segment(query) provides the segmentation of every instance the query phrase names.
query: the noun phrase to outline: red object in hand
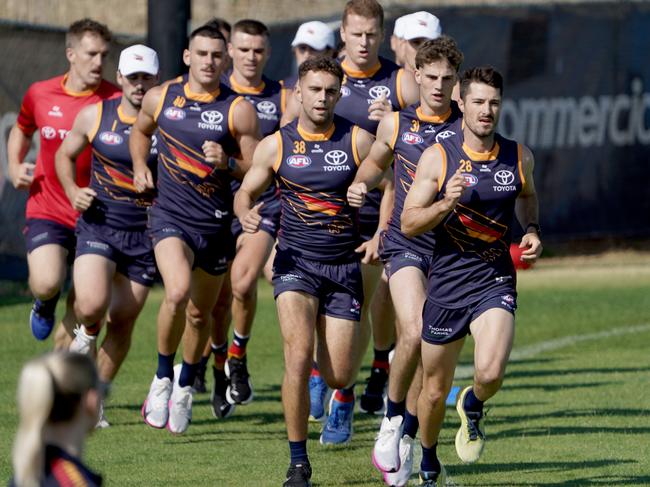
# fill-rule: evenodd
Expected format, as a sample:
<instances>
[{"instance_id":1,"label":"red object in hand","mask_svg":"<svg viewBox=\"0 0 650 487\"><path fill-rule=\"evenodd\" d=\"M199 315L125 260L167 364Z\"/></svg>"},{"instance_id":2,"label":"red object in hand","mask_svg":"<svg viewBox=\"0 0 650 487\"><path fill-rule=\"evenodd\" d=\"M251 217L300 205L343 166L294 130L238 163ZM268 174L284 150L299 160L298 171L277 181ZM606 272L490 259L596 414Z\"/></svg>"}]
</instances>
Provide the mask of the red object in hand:
<instances>
[{"instance_id":1,"label":"red object in hand","mask_svg":"<svg viewBox=\"0 0 650 487\"><path fill-rule=\"evenodd\" d=\"M521 260L522 252L526 249L520 248L518 243L512 243L510 247L510 253L514 266L516 270L523 270L531 268L532 266L531 262Z\"/></svg>"}]
</instances>

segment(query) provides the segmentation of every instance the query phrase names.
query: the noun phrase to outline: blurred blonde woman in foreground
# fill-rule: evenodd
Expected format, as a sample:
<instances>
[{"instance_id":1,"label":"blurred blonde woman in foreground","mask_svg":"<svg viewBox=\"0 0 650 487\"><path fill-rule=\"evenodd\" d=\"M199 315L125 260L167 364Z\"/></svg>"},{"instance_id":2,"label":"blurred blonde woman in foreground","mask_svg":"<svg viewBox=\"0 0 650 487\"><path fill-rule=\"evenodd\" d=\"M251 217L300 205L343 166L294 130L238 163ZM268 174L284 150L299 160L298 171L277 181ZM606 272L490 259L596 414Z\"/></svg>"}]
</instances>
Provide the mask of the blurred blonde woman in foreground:
<instances>
[{"instance_id":1,"label":"blurred blonde woman in foreground","mask_svg":"<svg viewBox=\"0 0 650 487\"><path fill-rule=\"evenodd\" d=\"M9 487L50 487L74 485L93 487L102 485L102 477L88 470L81 462L82 450L87 435L92 431L97 420L100 401L97 372L90 357L68 352L53 352L30 361L24 366L19 380L17 398L20 421L14 445L13 456L14 475Z\"/></svg>"}]
</instances>

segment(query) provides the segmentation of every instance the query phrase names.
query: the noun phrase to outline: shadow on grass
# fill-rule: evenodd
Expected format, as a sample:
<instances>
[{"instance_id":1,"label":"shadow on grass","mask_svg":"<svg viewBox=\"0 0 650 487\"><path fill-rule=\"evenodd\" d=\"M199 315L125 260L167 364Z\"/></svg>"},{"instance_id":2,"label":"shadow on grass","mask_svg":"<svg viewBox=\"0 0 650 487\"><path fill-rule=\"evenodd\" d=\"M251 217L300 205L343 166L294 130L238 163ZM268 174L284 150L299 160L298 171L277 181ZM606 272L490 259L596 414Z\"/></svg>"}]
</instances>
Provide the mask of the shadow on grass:
<instances>
[{"instance_id":1,"label":"shadow on grass","mask_svg":"<svg viewBox=\"0 0 650 487\"><path fill-rule=\"evenodd\" d=\"M613 381L604 381L600 382L589 382L567 383L541 384L513 384L509 383L503 388L510 391L515 390L539 390L549 392L570 389L585 389L606 387L612 385L619 385L620 383Z\"/></svg>"},{"instance_id":2,"label":"shadow on grass","mask_svg":"<svg viewBox=\"0 0 650 487\"><path fill-rule=\"evenodd\" d=\"M598 427L562 426L541 426L539 427L515 428L489 434L487 439L520 438L524 437L561 436L565 435L579 437L580 435L595 434L607 434L611 435L615 434L626 435L645 435L650 433L650 426L646 427Z\"/></svg>"},{"instance_id":3,"label":"shadow on grass","mask_svg":"<svg viewBox=\"0 0 650 487\"><path fill-rule=\"evenodd\" d=\"M595 461L557 462L533 462L486 464L464 465L456 465L448 467L448 472L451 476L458 475L480 475L488 472L493 473L510 472L532 472L536 471L552 473L557 472L566 472L572 470L577 470L605 468L637 463L635 460L599 460ZM577 477L573 479L564 481L553 481L545 482L536 480L534 484L529 482L482 482L481 485L488 486L520 486L541 485L551 487L564 487L590 485L647 485L650 480L650 476L632 476L605 474L598 476L591 474L587 477Z\"/></svg>"},{"instance_id":4,"label":"shadow on grass","mask_svg":"<svg viewBox=\"0 0 650 487\"><path fill-rule=\"evenodd\" d=\"M551 418L590 418L597 417L601 418L608 417L640 417L650 415L650 409L623 409L607 408L605 409L600 408L596 409L585 409L567 410L567 409L541 413L537 414L490 416L489 409L487 415L487 421L492 424L525 423L529 423L537 419L544 420Z\"/></svg>"},{"instance_id":5,"label":"shadow on grass","mask_svg":"<svg viewBox=\"0 0 650 487\"><path fill-rule=\"evenodd\" d=\"M630 373L646 372L650 371L650 367L620 367L616 368L595 368L563 369L561 372L562 376L568 376L576 374L607 374ZM507 379L527 378L536 377L545 377L549 376L554 377L558 377L558 369L537 370L509 370L507 373Z\"/></svg>"}]
</instances>

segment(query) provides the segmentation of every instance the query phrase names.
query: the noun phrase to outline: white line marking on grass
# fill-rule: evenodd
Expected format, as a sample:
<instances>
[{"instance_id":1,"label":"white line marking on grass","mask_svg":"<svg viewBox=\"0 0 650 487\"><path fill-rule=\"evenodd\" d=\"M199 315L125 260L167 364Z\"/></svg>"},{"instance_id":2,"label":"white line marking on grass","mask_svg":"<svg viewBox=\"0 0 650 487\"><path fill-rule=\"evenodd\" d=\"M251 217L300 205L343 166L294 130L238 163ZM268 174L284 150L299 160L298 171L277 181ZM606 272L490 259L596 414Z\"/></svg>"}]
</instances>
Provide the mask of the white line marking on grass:
<instances>
[{"instance_id":1,"label":"white line marking on grass","mask_svg":"<svg viewBox=\"0 0 650 487\"><path fill-rule=\"evenodd\" d=\"M534 357L544 352L553 351L582 342L590 341L641 332L650 331L650 324L643 324L641 325L629 326L588 334L568 336L556 339L548 340L533 344L516 348L511 352L510 361L514 361L526 359ZM457 366L454 379L463 379L472 378L474 373L474 369L472 365Z\"/></svg>"}]
</instances>

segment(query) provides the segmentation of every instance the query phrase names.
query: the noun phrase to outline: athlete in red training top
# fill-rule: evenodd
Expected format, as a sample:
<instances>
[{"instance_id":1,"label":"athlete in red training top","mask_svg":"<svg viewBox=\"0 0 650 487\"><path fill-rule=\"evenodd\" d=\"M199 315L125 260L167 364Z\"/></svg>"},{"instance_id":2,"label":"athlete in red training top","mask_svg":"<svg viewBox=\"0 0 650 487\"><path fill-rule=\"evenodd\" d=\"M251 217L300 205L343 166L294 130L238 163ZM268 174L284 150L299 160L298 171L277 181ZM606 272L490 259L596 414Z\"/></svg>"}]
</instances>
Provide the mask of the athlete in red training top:
<instances>
[{"instance_id":1,"label":"athlete in red training top","mask_svg":"<svg viewBox=\"0 0 650 487\"><path fill-rule=\"evenodd\" d=\"M102 68L109 49L111 34L107 27L90 19L82 19L71 24L66 35L66 54L70 67L66 74L32 84L24 97L16 124L11 130L8 141L8 166L10 179L16 189L29 190L26 212L25 234L30 288L36 299L30 317L31 332L38 340L45 340L50 334L54 325L54 312L66 274L67 266L74 258L75 236L74 229L78 214L71 206L56 176L54 155L72 126L74 119L81 108L118 95L120 89L102 79ZM90 172L90 150L88 149L77 158L76 179L79 186L87 186ZM38 129L40 137L40 148L35 165L24 161L33 135ZM75 321L73 307L74 293L70 292L63 324L71 337ZM57 347L68 344L63 331L57 338Z\"/></svg>"}]
</instances>

